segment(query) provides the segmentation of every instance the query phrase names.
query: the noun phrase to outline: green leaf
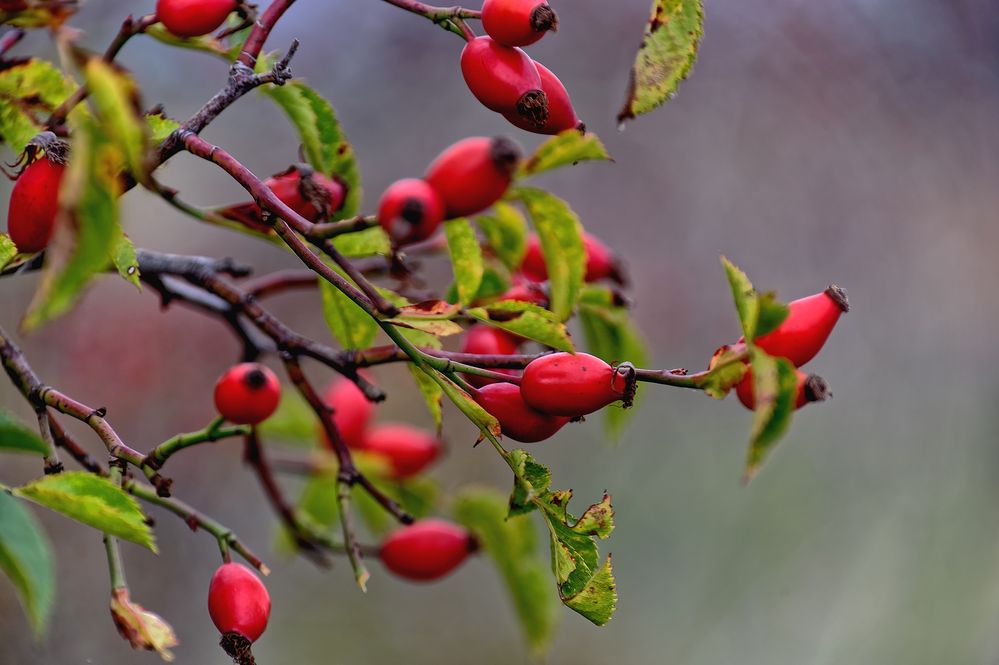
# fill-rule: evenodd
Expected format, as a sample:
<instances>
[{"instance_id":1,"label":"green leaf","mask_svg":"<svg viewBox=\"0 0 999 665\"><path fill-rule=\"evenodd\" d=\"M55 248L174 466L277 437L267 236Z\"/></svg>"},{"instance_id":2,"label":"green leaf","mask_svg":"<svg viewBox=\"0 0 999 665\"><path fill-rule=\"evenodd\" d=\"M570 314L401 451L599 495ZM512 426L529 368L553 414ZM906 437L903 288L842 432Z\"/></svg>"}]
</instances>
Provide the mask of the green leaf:
<instances>
[{"instance_id":1,"label":"green leaf","mask_svg":"<svg viewBox=\"0 0 999 665\"><path fill-rule=\"evenodd\" d=\"M741 381L747 370L747 365L740 358L744 350L738 346L723 346L716 351L711 360L708 373L697 382L698 387L702 388L706 394L716 399L723 399L733 387Z\"/></svg>"},{"instance_id":2,"label":"green leaf","mask_svg":"<svg viewBox=\"0 0 999 665\"><path fill-rule=\"evenodd\" d=\"M475 308L467 310L467 315L489 325L538 342L556 350L574 352L574 346L565 325L551 312L532 303L520 301L498 301L485 307Z\"/></svg>"},{"instance_id":3,"label":"green leaf","mask_svg":"<svg viewBox=\"0 0 999 665\"><path fill-rule=\"evenodd\" d=\"M501 430L498 421L475 401L471 396L451 380L433 368L421 365L422 369L440 386L445 394L460 411L484 432L488 432L493 437L501 437Z\"/></svg>"},{"instance_id":4,"label":"green leaf","mask_svg":"<svg viewBox=\"0 0 999 665\"><path fill-rule=\"evenodd\" d=\"M758 472L766 458L789 427L795 408L797 393L797 370L791 362L784 358L774 358L757 348L753 348L751 358L755 403L752 432L744 477L745 482L751 480Z\"/></svg>"},{"instance_id":5,"label":"green leaf","mask_svg":"<svg viewBox=\"0 0 999 665\"><path fill-rule=\"evenodd\" d=\"M47 27L54 30L58 28L76 11L78 6L76 1L36 0L25 2L6 2L1 5L10 8L0 10L0 24L23 28L38 28Z\"/></svg>"},{"instance_id":6,"label":"green leaf","mask_svg":"<svg viewBox=\"0 0 999 665\"><path fill-rule=\"evenodd\" d=\"M586 586L575 595L562 599L566 605L588 619L596 625L601 626L609 622L616 608L617 599L616 584L613 574L610 555L609 554L604 565L595 575L590 578Z\"/></svg>"},{"instance_id":7,"label":"green leaf","mask_svg":"<svg viewBox=\"0 0 999 665\"><path fill-rule=\"evenodd\" d=\"M20 152L35 135L42 131L44 121L76 88L75 84L50 62L34 58L0 71L0 139L11 147L14 152Z\"/></svg>"},{"instance_id":8,"label":"green leaf","mask_svg":"<svg viewBox=\"0 0 999 665\"><path fill-rule=\"evenodd\" d=\"M46 259L38 289L23 322L25 330L35 329L66 312L71 307L93 278L109 267L118 233L118 201L121 191L120 177L121 153L107 138L91 118L79 115L73 131L72 156L63 177L60 193L60 210L53 239L46 251Z\"/></svg>"},{"instance_id":9,"label":"green leaf","mask_svg":"<svg viewBox=\"0 0 999 665\"><path fill-rule=\"evenodd\" d=\"M492 216L478 216L475 221L484 234L489 245L503 264L512 271L519 269L526 251L527 235L527 224L522 214L513 206L504 202L499 202L494 205Z\"/></svg>"},{"instance_id":10,"label":"green leaf","mask_svg":"<svg viewBox=\"0 0 999 665\"><path fill-rule=\"evenodd\" d=\"M549 491L551 480L551 470L539 463L528 453L521 449L516 449L510 452L510 462L515 474L514 486L509 499L509 516L513 516L533 511L536 507L533 500Z\"/></svg>"},{"instance_id":11,"label":"green leaf","mask_svg":"<svg viewBox=\"0 0 999 665\"><path fill-rule=\"evenodd\" d=\"M4 234L0 234L0 270L6 267L18 253L18 249L8 235Z\"/></svg>"},{"instance_id":12,"label":"green leaf","mask_svg":"<svg viewBox=\"0 0 999 665\"><path fill-rule=\"evenodd\" d=\"M132 79L111 65L98 58L90 58L83 69L91 100L103 130L112 143L116 145L124 158L125 165L133 176L142 183L147 175L147 144L146 123L142 120L137 89Z\"/></svg>"},{"instance_id":13,"label":"green leaf","mask_svg":"<svg viewBox=\"0 0 999 665\"><path fill-rule=\"evenodd\" d=\"M759 310L754 339L758 338L771 332L781 325L790 314L790 310L789 306L777 300L775 292L767 292L758 295L759 305Z\"/></svg>"},{"instance_id":14,"label":"green leaf","mask_svg":"<svg viewBox=\"0 0 999 665\"><path fill-rule=\"evenodd\" d=\"M360 175L353 150L343 134L332 106L320 95L300 81L290 81L281 86L265 86L262 90L284 110L298 130L304 154L311 165L319 172L338 179L346 188L346 198L343 206L335 217L346 218L357 214L361 199Z\"/></svg>"},{"instance_id":15,"label":"green leaf","mask_svg":"<svg viewBox=\"0 0 999 665\"><path fill-rule=\"evenodd\" d=\"M122 232L118 229L119 234L112 250L112 260L120 276L141 290L140 274L136 252L134 245L127 235Z\"/></svg>"},{"instance_id":16,"label":"green leaf","mask_svg":"<svg viewBox=\"0 0 999 665\"><path fill-rule=\"evenodd\" d=\"M632 69L625 103L617 118L619 123L649 112L672 98L681 82L687 77L696 59L699 41L703 33L704 12L701 0L654 0L650 19Z\"/></svg>"},{"instance_id":17,"label":"green leaf","mask_svg":"<svg viewBox=\"0 0 999 665\"><path fill-rule=\"evenodd\" d=\"M8 413L0 410L0 450L34 453L44 457L50 454L48 446L35 429L28 428L17 421Z\"/></svg>"},{"instance_id":18,"label":"green leaf","mask_svg":"<svg viewBox=\"0 0 999 665\"><path fill-rule=\"evenodd\" d=\"M323 307L323 313L328 327L333 335L345 349L365 348L371 345L380 330L377 322L347 296L326 280L318 280ZM331 265L331 268L346 277L338 267Z\"/></svg>"},{"instance_id":19,"label":"green leaf","mask_svg":"<svg viewBox=\"0 0 999 665\"><path fill-rule=\"evenodd\" d=\"M546 562L540 555L535 531L529 519L523 517L507 518L505 497L491 488L464 488L454 500L454 513L457 520L476 535L483 549L496 566L504 582L518 616L522 630L533 654L541 655L550 644L557 621L555 598L550 589L546 571Z\"/></svg>"},{"instance_id":20,"label":"green leaf","mask_svg":"<svg viewBox=\"0 0 999 665\"><path fill-rule=\"evenodd\" d=\"M154 552L158 551L146 517L142 512L136 500L106 478L80 471L49 475L13 490L14 495L29 500L99 530L146 547Z\"/></svg>"},{"instance_id":21,"label":"green leaf","mask_svg":"<svg viewBox=\"0 0 999 665\"><path fill-rule=\"evenodd\" d=\"M230 52L227 46L210 35L188 38L177 37L171 33L161 24L156 24L146 28L146 34L163 43L172 46L210 53L231 61L235 56L230 57Z\"/></svg>"},{"instance_id":22,"label":"green leaf","mask_svg":"<svg viewBox=\"0 0 999 665\"><path fill-rule=\"evenodd\" d=\"M550 308L561 322L567 320L572 313L584 282L586 259L586 253L582 238L582 227L576 215L565 202L549 193L535 188L518 188L513 195L523 201L537 231L548 272L551 293Z\"/></svg>"},{"instance_id":23,"label":"green leaf","mask_svg":"<svg viewBox=\"0 0 999 665\"><path fill-rule=\"evenodd\" d=\"M751 342L761 335L771 331L781 324L789 314L788 306L778 301L774 293L759 294L755 289L745 273L723 256L721 260L726 271L745 339Z\"/></svg>"},{"instance_id":24,"label":"green leaf","mask_svg":"<svg viewBox=\"0 0 999 665\"><path fill-rule=\"evenodd\" d=\"M484 267L482 251L474 231L469 221L463 218L446 221L445 228L449 253L453 269L459 302L464 305L470 304L477 294L484 274Z\"/></svg>"},{"instance_id":25,"label":"green leaf","mask_svg":"<svg viewBox=\"0 0 999 665\"><path fill-rule=\"evenodd\" d=\"M411 363L407 363L407 367L413 376L432 416L438 434L440 434L442 425L442 410L443 390L438 383L425 372Z\"/></svg>"},{"instance_id":26,"label":"green leaf","mask_svg":"<svg viewBox=\"0 0 999 665\"><path fill-rule=\"evenodd\" d=\"M155 144L159 144L167 138L176 130L180 127L180 122L166 116L161 112L144 115L151 143Z\"/></svg>"},{"instance_id":27,"label":"green leaf","mask_svg":"<svg viewBox=\"0 0 999 665\"><path fill-rule=\"evenodd\" d=\"M522 164L518 177L527 177L569 165L574 165L582 161L612 161L604 146L598 137L593 133L581 134L577 129L568 129L542 143L531 157Z\"/></svg>"},{"instance_id":28,"label":"green leaf","mask_svg":"<svg viewBox=\"0 0 999 665\"><path fill-rule=\"evenodd\" d=\"M45 631L51 611L54 594L55 578L54 564L48 541L32 514L16 499L0 489L0 568L12 582L37 636L41 636Z\"/></svg>"},{"instance_id":29,"label":"green leaf","mask_svg":"<svg viewBox=\"0 0 999 665\"><path fill-rule=\"evenodd\" d=\"M347 257L353 258L377 255L386 256L391 253L391 243L389 237L379 225L365 230L338 236L333 239L333 244L340 253Z\"/></svg>"},{"instance_id":30,"label":"green leaf","mask_svg":"<svg viewBox=\"0 0 999 665\"><path fill-rule=\"evenodd\" d=\"M276 411L257 427L260 433L266 439L274 439L291 443L305 443L313 446L320 436L319 429L315 413L301 395L295 390L282 390L280 402Z\"/></svg>"}]
</instances>

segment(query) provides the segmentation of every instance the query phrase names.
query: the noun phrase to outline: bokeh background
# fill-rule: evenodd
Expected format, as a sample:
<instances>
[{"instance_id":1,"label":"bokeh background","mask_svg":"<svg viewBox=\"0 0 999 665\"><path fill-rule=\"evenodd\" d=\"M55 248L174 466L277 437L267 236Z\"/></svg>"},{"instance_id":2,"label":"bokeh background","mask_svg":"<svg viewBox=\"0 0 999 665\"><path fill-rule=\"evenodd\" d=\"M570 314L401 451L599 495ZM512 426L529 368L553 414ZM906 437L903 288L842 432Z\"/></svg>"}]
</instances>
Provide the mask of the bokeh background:
<instances>
[{"instance_id":1,"label":"bokeh background","mask_svg":"<svg viewBox=\"0 0 999 665\"><path fill-rule=\"evenodd\" d=\"M846 0L836 3L752 0L707 2L706 36L693 75L668 106L618 132L614 122L648 10L648 0L555 2L563 28L530 50L563 78L588 126L603 138L617 163L579 165L542 181L570 201L586 225L627 258L634 280L635 313L660 367L703 366L714 347L738 335L718 254L727 253L760 285L788 299L818 291L834 280L848 289L854 306L811 369L829 379L836 398L801 412L776 456L750 487L739 483L750 416L731 399L719 404L698 394L646 386L644 404L618 446L607 444L597 421L572 427L534 450L581 502L612 490L619 528L601 550L613 552L621 602L613 622L599 630L567 610L548 663L645 665L995 664L999 659L999 437L996 331L999 320L999 7L989 0ZM509 601L487 561L474 561L439 585L413 586L375 572L367 597L357 592L345 561L330 573L270 556L274 523L235 442L184 454L172 462L177 494L229 524L272 561L273 624L256 648L260 663L527 663ZM293 70L332 100L359 155L370 212L381 189L397 177L419 174L439 149L464 136L509 132L530 148L538 142L477 105L462 83L457 64L461 42L425 21L373 0L300 1L271 36L271 49L303 40ZM42 377L93 404L105 405L120 432L140 450L209 421L211 386L238 349L223 326L180 308L161 313L155 297L108 277L66 318L20 341ZM38 509L58 553L58 601L48 640L35 643L8 581L0 581L0 664L155 663L155 655L134 653L117 638L106 611L107 582L101 541L93 532ZM180 634L177 663L225 663L205 607L206 585L218 558L211 537L191 534L180 521L155 509L161 555L124 546L133 597L171 621ZM138 244L168 251L235 256L266 270L293 266L293 258L272 247L192 222L138 190L125 198L126 228ZM185 118L222 84L227 70L221 61L138 38L121 55L143 85L146 102L164 101L169 114ZM265 175L295 159L294 133L269 100L250 95L204 134ZM451 453L436 472L446 488L478 480L507 488L508 472L488 447L471 449L472 431L453 412L447 429ZM239 201L243 192L212 167L180 155L167 165L163 178L201 205ZM103 49L125 14L152 11L153 2L91 0L77 18L86 45ZM270 302L275 311L300 330L326 339L316 294L301 293ZM380 417L428 424L422 403L395 368L377 374L397 386ZM37 279L27 276L0 283L0 325L14 330ZM6 457L0 463L2 481L18 483L38 473L36 461ZM0 406L29 414L6 382L0 382ZM52 53L41 35L19 47L18 52Z\"/></svg>"}]
</instances>

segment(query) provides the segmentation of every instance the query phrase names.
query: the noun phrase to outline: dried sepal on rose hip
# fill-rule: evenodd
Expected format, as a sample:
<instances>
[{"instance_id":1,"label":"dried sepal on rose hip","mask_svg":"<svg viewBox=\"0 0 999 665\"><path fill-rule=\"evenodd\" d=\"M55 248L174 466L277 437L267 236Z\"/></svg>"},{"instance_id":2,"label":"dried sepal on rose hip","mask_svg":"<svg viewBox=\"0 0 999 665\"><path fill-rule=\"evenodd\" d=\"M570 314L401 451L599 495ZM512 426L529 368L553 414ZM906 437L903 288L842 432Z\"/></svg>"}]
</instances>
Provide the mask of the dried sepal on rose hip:
<instances>
[{"instance_id":1,"label":"dried sepal on rose hip","mask_svg":"<svg viewBox=\"0 0 999 665\"><path fill-rule=\"evenodd\" d=\"M473 399L498 421L503 435L521 443L534 443L548 439L569 422L570 417L548 415L533 408L525 402L519 386L509 383L499 382L484 386L473 393Z\"/></svg>"},{"instance_id":2,"label":"dried sepal on rose hip","mask_svg":"<svg viewBox=\"0 0 999 665\"><path fill-rule=\"evenodd\" d=\"M224 650L239 664L253 663L251 646L263 633L267 626L271 609L271 602L268 591L257 575L244 565L236 563L225 563L216 570L210 583L208 598L208 609L213 622L222 635L220 643Z\"/></svg>"},{"instance_id":3,"label":"dried sepal on rose hip","mask_svg":"<svg viewBox=\"0 0 999 665\"><path fill-rule=\"evenodd\" d=\"M508 112L503 114L505 118L515 126L526 131L548 135L554 135L566 130L574 129L582 133L587 129L576 113L567 90L558 77L541 63L535 61L535 65L539 73L542 89L548 100L548 117L543 123L538 123L517 113Z\"/></svg>"},{"instance_id":4,"label":"dried sepal on rose hip","mask_svg":"<svg viewBox=\"0 0 999 665\"><path fill-rule=\"evenodd\" d=\"M462 50L460 65L465 82L478 101L491 110L501 113L514 113L537 127L543 126L549 115L548 98L543 90L540 74L530 57L522 49L505 46L485 35L470 40Z\"/></svg>"},{"instance_id":5,"label":"dried sepal on rose hip","mask_svg":"<svg viewBox=\"0 0 999 665\"><path fill-rule=\"evenodd\" d=\"M831 396L827 382L821 377L814 374L810 375L798 369L797 373L797 388L795 402L795 409L799 409L812 402L823 401ZM755 386L751 367L735 388L738 399L748 410L755 410L756 406L755 393Z\"/></svg>"},{"instance_id":6,"label":"dried sepal on rose hip","mask_svg":"<svg viewBox=\"0 0 999 665\"><path fill-rule=\"evenodd\" d=\"M219 414L229 421L236 424L256 425L265 420L276 410L280 400L280 384L276 375L266 366L256 363L242 363L227 370L217 382L214 391L214 401Z\"/></svg>"},{"instance_id":7,"label":"dried sepal on rose hip","mask_svg":"<svg viewBox=\"0 0 999 665\"><path fill-rule=\"evenodd\" d=\"M452 523L438 519L425 519L410 525L402 527L390 534L383 542L379 551L380 559L388 570L403 578L415 581L430 581L442 578L460 566L471 553L477 550L477 541L470 532Z\"/></svg>"},{"instance_id":8,"label":"dried sepal on rose hip","mask_svg":"<svg viewBox=\"0 0 999 665\"><path fill-rule=\"evenodd\" d=\"M372 428L365 434L360 451L378 456L387 463L391 476L396 479L405 479L415 476L427 469L443 452L443 443L434 433L404 424L384 424Z\"/></svg>"},{"instance_id":9,"label":"dried sepal on rose hip","mask_svg":"<svg viewBox=\"0 0 999 665\"><path fill-rule=\"evenodd\" d=\"M23 151L17 164L22 165L11 192L8 211L8 234L20 253L32 253L44 250L52 238L59 209L59 189L65 173L68 151L68 144L47 131L34 138Z\"/></svg>"},{"instance_id":10,"label":"dried sepal on rose hip","mask_svg":"<svg viewBox=\"0 0 999 665\"><path fill-rule=\"evenodd\" d=\"M156 7L156 16L166 29L175 36L185 38L201 36L208 34L220 28L230 14L237 9L239 3L235 0L158 0Z\"/></svg>"},{"instance_id":11,"label":"dried sepal on rose hip","mask_svg":"<svg viewBox=\"0 0 999 665\"><path fill-rule=\"evenodd\" d=\"M476 214L489 208L504 195L510 186L522 156L521 148L512 140L502 137L471 137L458 142L444 150L429 166L424 178L442 199L448 219Z\"/></svg>"},{"instance_id":12,"label":"dried sepal on rose hip","mask_svg":"<svg viewBox=\"0 0 999 665\"><path fill-rule=\"evenodd\" d=\"M630 406L635 394L637 383L634 367L626 363L615 367L590 354L561 352L540 357L527 364L520 385L524 401L533 408L546 414L578 418L594 412L617 401L623 401L625 408Z\"/></svg>"},{"instance_id":13,"label":"dried sepal on rose hip","mask_svg":"<svg viewBox=\"0 0 999 665\"><path fill-rule=\"evenodd\" d=\"M836 285L832 285L823 292L793 301L789 305L790 312L786 319L773 331L756 339L755 344L771 356L787 358L797 367L803 366L817 355L824 345L842 314L849 311L850 307L846 291Z\"/></svg>"},{"instance_id":14,"label":"dried sepal on rose hip","mask_svg":"<svg viewBox=\"0 0 999 665\"><path fill-rule=\"evenodd\" d=\"M546 0L485 0L482 5L482 26L489 36L503 45L513 47L530 45L538 41L549 31L557 31L558 23L557 15Z\"/></svg>"},{"instance_id":15,"label":"dried sepal on rose hip","mask_svg":"<svg viewBox=\"0 0 999 665\"><path fill-rule=\"evenodd\" d=\"M388 187L380 199L378 210L378 219L380 224L395 244L400 245L416 242L429 238L437 229L443 220L445 213L444 204L435 189L422 179L408 178L397 181Z\"/></svg>"}]
</instances>

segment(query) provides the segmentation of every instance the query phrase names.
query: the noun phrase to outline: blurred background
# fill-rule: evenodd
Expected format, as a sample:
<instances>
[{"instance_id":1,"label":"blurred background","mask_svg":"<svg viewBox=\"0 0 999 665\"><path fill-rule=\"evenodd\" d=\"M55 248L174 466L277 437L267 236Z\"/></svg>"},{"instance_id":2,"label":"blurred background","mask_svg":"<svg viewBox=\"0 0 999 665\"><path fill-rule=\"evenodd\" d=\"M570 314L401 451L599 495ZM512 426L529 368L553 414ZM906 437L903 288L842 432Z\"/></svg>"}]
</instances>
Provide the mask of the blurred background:
<instances>
[{"instance_id":1,"label":"blurred background","mask_svg":"<svg viewBox=\"0 0 999 665\"><path fill-rule=\"evenodd\" d=\"M730 255L758 285L793 300L836 282L848 289L854 307L809 369L828 378L836 398L801 412L779 450L752 486L739 485L750 417L732 398L720 404L698 394L646 385L644 403L617 447L605 441L598 419L568 428L533 451L554 469L556 486L574 488L579 503L613 492L618 530L600 549L613 552L620 602L615 620L600 630L565 609L549 664L781 665L999 663L999 363L995 339L999 313L999 6L988 0L707 2L706 34L691 78L668 106L617 131L614 120L648 13L649 0L554 2L562 28L529 51L563 78L581 115L618 161L561 170L540 182L571 202L586 226L626 257L634 280L635 313L659 367L703 367L714 348L739 336L718 254ZM345 561L328 573L272 555L273 520L235 441L184 454L171 462L176 494L231 526L272 563L273 624L255 648L260 663L501 664L528 662L510 603L488 561L474 561L440 584L416 587L385 575L375 562L368 596L359 594ZM457 64L461 41L424 20L374 0L300 1L272 33L270 49L302 39L293 70L332 101L359 156L370 213L381 190L396 178L420 174L440 149L465 136L507 133L531 148L539 142L481 107L465 89ZM107 277L67 317L20 342L43 379L94 405L105 405L121 434L139 450L210 421L212 383L238 351L222 325L178 307L161 314L156 297ZM154 664L156 655L132 652L117 636L107 614L106 563L95 532L38 509L59 557L58 599L49 638L36 644L8 581L0 581L0 664ZM163 615L179 632L178 663L226 663L204 605L208 580L218 561L215 544L153 507L161 555L124 545L133 599ZM125 197L126 228L138 245L166 251L233 256L267 270L295 266L293 258L274 247L192 222L140 190ZM141 82L147 104L163 100L170 115L185 118L223 84L227 66L209 56L174 50L140 36L120 56ZM251 94L204 133L264 176L296 159L294 131L270 100ZM510 474L488 446L472 449L472 430L452 411L446 429L451 451L436 473L446 488L477 480L507 489ZM243 192L213 167L181 154L164 168L163 179L200 206L242 200ZM103 50L126 14L153 11L153 1L90 0L75 21L87 46ZM376 374L394 389L379 418L430 424L422 402L397 367ZM271 308L300 331L328 340L314 292L271 300ZM31 276L0 282L0 325L14 330L38 278ZM24 482L39 472L35 460L7 456L0 461L3 482ZM27 418L26 406L3 380L0 404ZM38 34L14 52L52 55L46 38Z\"/></svg>"}]
</instances>

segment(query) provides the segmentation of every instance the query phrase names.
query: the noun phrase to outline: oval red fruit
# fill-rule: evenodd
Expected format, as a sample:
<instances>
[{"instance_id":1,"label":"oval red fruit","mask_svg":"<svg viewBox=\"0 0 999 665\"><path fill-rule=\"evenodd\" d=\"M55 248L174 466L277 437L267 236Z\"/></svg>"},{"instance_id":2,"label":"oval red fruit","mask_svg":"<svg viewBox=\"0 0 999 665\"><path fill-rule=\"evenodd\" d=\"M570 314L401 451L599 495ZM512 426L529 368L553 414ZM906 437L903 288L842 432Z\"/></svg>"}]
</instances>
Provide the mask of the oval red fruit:
<instances>
[{"instance_id":1,"label":"oval red fruit","mask_svg":"<svg viewBox=\"0 0 999 665\"><path fill-rule=\"evenodd\" d=\"M811 375L799 370L797 374L797 392L795 404L795 408L799 409L808 403L826 400L830 395L828 385L824 379L817 375ZM735 388L738 399L748 410L756 410L754 379L750 369Z\"/></svg>"},{"instance_id":2,"label":"oval red fruit","mask_svg":"<svg viewBox=\"0 0 999 665\"><path fill-rule=\"evenodd\" d=\"M344 201L344 188L340 183L318 173L312 173L309 177L310 182L303 182L301 175L296 168L285 173L271 177L264 182L280 200L301 216L310 221L317 221L340 209ZM309 191L310 186L314 191Z\"/></svg>"},{"instance_id":3,"label":"oval red fruit","mask_svg":"<svg viewBox=\"0 0 999 665\"><path fill-rule=\"evenodd\" d=\"M205 35L212 32L221 26L231 12L237 8L237 0L158 0L156 7L156 14L158 19L169 32L178 37L193 37Z\"/></svg>"},{"instance_id":4,"label":"oval red fruit","mask_svg":"<svg viewBox=\"0 0 999 665\"><path fill-rule=\"evenodd\" d=\"M498 298L502 301L517 301L533 303L543 308L548 307L548 297L543 288L534 281L525 279L520 276L515 276L514 280L510 288Z\"/></svg>"},{"instance_id":5,"label":"oval red fruit","mask_svg":"<svg viewBox=\"0 0 999 665\"><path fill-rule=\"evenodd\" d=\"M267 626L271 607L271 602L267 589L257 575L245 566L237 563L226 563L219 567L213 576L209 588L208 605L210 616L218 629L222 634L237 633L253 643L259 638Z\"/></svg>"},{"instance_id":6,"label":"oval red fruit","mask_svg":"<svg viewBox=\"0 0 999 665\"><path fill-rule=\"evenodd\" d=\"M490 207L504 195L509 187L522 155L519 146L511 140L500 137L494 138L474 137L459 141L442 152L428 168L425 179L439 195L445 206L447 219L476 214Z\"/></svg>"},{"instance_id":7,"label":"oval red fruit","mask_svg":"<svg viewBox=\"0 0 999 665\"><path fill-rule=\"evenodd\" d=\"M521 49L504 46L486 35L470 40L463 49L460 60L463 77L471 92L482 104L491 110L502 113L515 113L538 126L542 125L548 118L548 100L543 90L540 75L531 58Z\"/></svg>"},{"instance_id":8,"label":"oval red fruit","mask_svg":"<svg viewBox=\"0 0 999 665\"><path fill-rule=\"evenodd\" d=\"M375 404L368 400L354 382L342 377L333 381L327 389L324 395L324 402L333 409L333 420L341 437L348 447L355 448L363 447L364 437L375 409ZM331 449L332 445L326 438L324 432L323 437L327 447Z\"/></svg>"},{"instance_id":9,"label":"oval red fruit","mask_svg":"<svg viewBox=\"0 0 999 665\"><path fill-rule=\"evenodd\" d=\"M501 44L513 47L530 45L541 39L547 31L557 31L558 17L545 0L485 0L482 5L482 26L489 36Z\"/></svg>"},{"instance_id":10,"label":"oval red fruit","mask_svg":"<svg viewBox=\"0 0 999 665\"><path fill-rule=\"evenodd\" d=\"M576 113L567 90L557 76L543 65L535 61L541 80L542 89L546 94L549 112L548 119L539 125L515 113L503 113L504 117L515 126L521 129L540 134L553 135L569 129L575 129L581 132L585 132L585 126Z\"/></svg>"},{"instance_id":11,"label":"oval red fruit","mask_svg":"<svg viewBox=\"0 0 999 665\"><path fill-rule=\"evenodd\" d=\"M469 328L463 341L461 349L462 353L481 355L512 355L517 353L519 349L519 340L504 331L481 324L475 324ZM494 382L496 380L481 376L465 374L465 379L474 386L483 386ZM514 376L518 373L515 369L500 369L495 371Z\"/></svg>"},{"instance_id":12,"label":"oval red fruit","mask_svg":"<svg viewBox=\"0 0 999 665\"><path fill-rule=\"evenodd\" d=\"M599 358L585 353L569 353L561 352L539 357L525 367L521 385L522 396L528 405L546 414L573 417L580 417L596 411L616 401L626 400L630 391L627 377Z\"/></svg>"},{"instance_id":13,"label":"oval red fruit","mask_svg":"<svg viewBox=\"0 0 999 665\"><path fill-rule=\"evenodd\" d=\"M8 232L19 252L30 253L44 250L51 239L58 210L58 198L60 185L65 169L63 165L42 157L28 165L20 175L14 185L10 197L8 219Z\"/></svg>"},{"instance_id":14,"label":"oval red fruit","mask_svg":"<svg viewBox=\"0 0 999 665\"><path fill-rule=\"evenodd\" d=\"M236 424L258 424L274 413L280 401L280 384L275 374L268 367L255 363L243 363L231 368L222 375L216 384L214 392L214 402L219 413L227 420Z\"/></svg>"},{"instance_id":15,"label":"oval red fruit","mask_svg":"<svg viewBox=\"0 0 999 665\"><path fill-rule=\"evenodd\" d=\"M401 577L416 581L428 581L438 579L448 574L458 567L476 547L474 538L468 531L447 521L436 519L427 519L399 529L388 536L380 547L380 557L387 569Z\"/></svg>"},{"instance_id":16,"label":"oval red fruit","mask_svg":"<svg viewBox=\"0 0 999 665\"><path fill-rule=\"evenodd\" d=\"M817 355L825 343L840 317L845 312L849 311L849 304L845 290L833 285L822 292L789 303L790 312L787 318L773 331L756 339L756 345L772 356L788 358L797 368L803 366Z\"/></svg>"},{"instance_id":17,"label":"oval red fruit","mask_svg":"<svg viewBox=\"0 0 999 665\"><path fill-rule=\"evenodd\" d=\"M530 443L542 441L552 436L570 421L568 417L547 415L529 406L524 400L520 388L514 384L500 382L484 386L473 395L476 402L497 419L500 425L503 435L522 443Z\"/></svg>"},{"instance_id":18,"label":"oval red fruit","mask_svg":"<svg viewBox=\"0 0 999 665\"><path fill-rule=\"evenodd\" d=\"M402 479L411 477L426 469L442 452L442 443L432 432L401 424L386 424L371 429L364 438L363 451L375 454L385 459L388 463L394 478Z\"/></svg>"},{"instance_id":19,"label":"oval red fruit","mask_svg":"<svg viewBox=\"0 0 999 665\"><path fill-rule=\"evenodd\" d=\"M397 181L387 188L380 201L378 209L379 222L395 244L406 244L419 241L430 237L443 221L445 212L443 202L435 190L425 180L410 178Z\"/></svg>"},{"instance_id":20,"label":"oval red fruit","mask_svg":"<svg viewBox=\"0 0 999 665\"><path fill-rule=\"evenodd\" d=\"M583 242L586 255L586 270L584 279L588 282L598 281L613 276L616 271L616 263L613 253L602 241L590 234L583 232ZM539 282L547 280L548 276L546 264L538 236L533 234L529 237L526 251L520 269L523 274L530 279Z\"/></svg>"}]
</instances>

